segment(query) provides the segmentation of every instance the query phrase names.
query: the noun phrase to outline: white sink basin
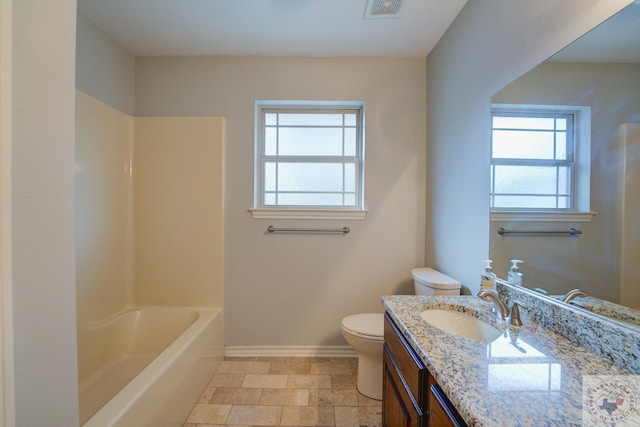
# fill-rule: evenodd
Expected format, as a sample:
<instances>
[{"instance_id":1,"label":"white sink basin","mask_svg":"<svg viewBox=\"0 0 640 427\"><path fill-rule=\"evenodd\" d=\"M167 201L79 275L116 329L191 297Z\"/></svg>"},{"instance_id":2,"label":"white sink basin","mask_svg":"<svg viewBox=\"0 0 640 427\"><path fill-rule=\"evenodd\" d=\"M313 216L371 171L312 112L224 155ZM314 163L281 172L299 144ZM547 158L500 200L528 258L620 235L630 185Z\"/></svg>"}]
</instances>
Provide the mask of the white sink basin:
<instances>
[{"instance_id":1,"label":"white sink basin","mask_svg":"<svg viewBox=\"0 0 640 427\"><path fill-rule=\"evenodd\" d=\"M452 310L442 309L428 309L420 313L421 317L433 326L446 332L456 335L479 340L493 340L501 335L501 331L489 324L471 315L465 313Z\"/></svg>"}]
</instances>

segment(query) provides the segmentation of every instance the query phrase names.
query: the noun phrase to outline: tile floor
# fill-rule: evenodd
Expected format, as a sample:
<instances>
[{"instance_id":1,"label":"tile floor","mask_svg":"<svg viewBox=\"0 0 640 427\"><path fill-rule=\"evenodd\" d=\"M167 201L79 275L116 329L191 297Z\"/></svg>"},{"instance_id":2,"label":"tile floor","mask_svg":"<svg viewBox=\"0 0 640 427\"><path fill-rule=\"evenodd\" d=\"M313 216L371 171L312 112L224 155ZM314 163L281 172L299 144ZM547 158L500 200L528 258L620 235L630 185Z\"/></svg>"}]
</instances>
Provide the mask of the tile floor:
<instances>
[{"instance_id":1,"label":"tile floor","mask_svg":"<svg viewBox=\"0 0 640 427\"><path fill-rule=\"evenodd\" d=\"M361 395L356 389L357 367L357 358L266 358L225 358L187 419L183 427L198 427L227 426L242 427L265 426L294 426L381 427L381 402Z\"/></svg>"}]
</instances>

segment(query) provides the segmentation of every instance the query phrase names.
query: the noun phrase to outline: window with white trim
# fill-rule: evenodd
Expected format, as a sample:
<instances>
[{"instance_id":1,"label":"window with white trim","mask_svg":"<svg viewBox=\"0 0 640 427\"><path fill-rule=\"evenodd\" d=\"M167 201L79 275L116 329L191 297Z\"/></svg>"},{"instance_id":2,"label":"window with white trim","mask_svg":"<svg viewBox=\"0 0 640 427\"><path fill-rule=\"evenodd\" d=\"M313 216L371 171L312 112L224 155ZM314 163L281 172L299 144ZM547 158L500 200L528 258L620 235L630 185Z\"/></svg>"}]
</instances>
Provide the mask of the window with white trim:
<instances>
[{"instance_id":1,"label":"window with white trim","mask_svg":"<svg viewBox=\"0 0 640 427\"><path fill-rule=\"evenodd\" d=\"M259 210L296 210L300 211L321 210L330 211L363 210L364 143L363 138L363 103L329 103L325 102L303 103L258 102L256 112L256 159L255 208Z\"/></svg>"},{"instance_id":2,"label":"window with white trim","mask_svg":"<svg viewBox=\"0 0 640 427\"><path fill-rule=\"evenodd\" d=\"M491 207L493 211L520 211L567 212L588 211L589 193L590 143L589 139L590 123L588 107L580 107L493 105L492 110L491 174Z\"/></svg>"}]
</instances>

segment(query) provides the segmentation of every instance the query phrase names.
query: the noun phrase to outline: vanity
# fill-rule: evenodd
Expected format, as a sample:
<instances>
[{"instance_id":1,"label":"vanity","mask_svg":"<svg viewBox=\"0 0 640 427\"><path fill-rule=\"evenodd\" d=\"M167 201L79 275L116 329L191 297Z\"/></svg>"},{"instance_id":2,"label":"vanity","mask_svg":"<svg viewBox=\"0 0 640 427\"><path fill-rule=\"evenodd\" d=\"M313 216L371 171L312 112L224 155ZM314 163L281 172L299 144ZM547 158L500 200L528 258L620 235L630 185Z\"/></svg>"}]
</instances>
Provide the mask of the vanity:
<instances>
[{"instance_id":1,"label":"vanity","mask_svg":"<svg viewBox=\"0 0 640 427\"><path fill-rule=\"evenodd\" d=\"M443 426L467 426L464 422L426 367L389 315L385 314L384 332L385 342L383 353L383 417L385 426L405 426L418 427L432 425Z\"/></svg>"},{"instance_id":2,"label":"vanity","mask_svg":"<svg viewBox=\"0 0 640 427\"><path fill-rule=\"evenodd\" d=\"M474 296L388 296L381 298L385 309L385 330L383 396L383 425L390 427L407 426L582 426L584 418L588 423L605 410L590 410L583 402L583 384L587 391L601 383L604 376L633 383L634 390L640 390L640 384L634 375L640 374L640 336L637 331L626 329L615 330L618 326L592 315L558 305L509 287L499 287L500 298L510 306L514 300L529 308L522 313L523 326L512 326L491 313L492 304ZM470 338L441 329L426 321L420 314L431 310L448 310L471 318L497 332L484 335L480 338ZM609 409L613 415L623 416L630 408L621 404ZM587 341L575 342L593 335L601 341L592 349ZM640 416L640 393L636 403L634 416ZM565 326L568 336L559 333ZM572 327L581 332L572 334Z\"/></svg>"}]
</instances>

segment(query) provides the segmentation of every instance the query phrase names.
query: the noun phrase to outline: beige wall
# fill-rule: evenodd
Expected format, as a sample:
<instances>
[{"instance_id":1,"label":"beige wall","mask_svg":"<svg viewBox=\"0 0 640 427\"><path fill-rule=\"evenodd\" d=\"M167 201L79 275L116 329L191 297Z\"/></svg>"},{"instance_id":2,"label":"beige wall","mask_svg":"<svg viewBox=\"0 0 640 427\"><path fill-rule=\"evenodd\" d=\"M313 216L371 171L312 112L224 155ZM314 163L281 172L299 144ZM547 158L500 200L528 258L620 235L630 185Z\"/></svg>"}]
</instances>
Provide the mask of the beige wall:
<instances>
[{"instance_id":1,"label":"beige wall","mask_svg":"<svg viewBox=\"0 0 640 427\"><path fill-rule=\"evenodd\" d=\"M199 117L136 117L134 161L135 189L135 255L134 259L136 303L142 305L169 305L214 307L222 306L223 272L223 170L222 166L224 125L223 118Z\"/></svg>"},{"instance_id":2,"label":"beige wall","mask_svg":"<svg viewBox=\"0 0 640 427\"><path fill-rule=\"evenodd\" d=\"M190 117L136 118L120 112L90 96L78 91L76 121L76 195L75 199L77 310L79 321L99 319L132 305L222 306L222 164L223 118Z\"/></svg>"},{"instance_id":3,"label":"beige wall","mask_svg":"<svg viewBox=\"0 0 640 427\"><path fill-rule=\"evenodd\" d=\"M427 220L427 263L459 279L474 293L479 289L479 275L482 267L481 260L487 258L489 253L489 176L490 98L494 93L621 9L632 1L620 0L605 2L597 0L541 0L533 2L494 0L468 2L428 58L427 72L428 90L428 162L430 199Z\"/></svg>"},{"instance_id":4,"label":"beige wall","mask_svg":"<svg viewBox=\"0 0 640 427\"><path fill-rule=\"evenodd\" d=\"M591 295L615 302L619 301L620 285L620 244L623 234L628 231L622 228L622 196L619 191L622 185L624 165L624 148L619 137L619 128L621 124L638 120L638 106L640 102L640 64L583 64L548 62L536 68L501 91L492 98L495 103L507 103L591 106L591 210L598 213L589 223L529 224L540 229L564 229L575 227L583 230L583 235L575 239L567 238L531 237L510 239L500 238L496 233L497 228L524 228L523 224L515 225L505 222L491 222L491 252L498 275L505 278L510 259L516 258L525 260L522 270L528 287L542 287L555 294L565 294L569 289L581 288Z\"/></svg>"},{"instance_id":5,"label":"beige wall","mask_svg":"<svg viewBox=\"0 0 640 427\"><path fill-rule=\"evenodd\" d=\"M346 315L365 311L381 312L380 296L385 294L410 291L410 269L424 263L426 92L424 59L318 58L181 58L141 57L136 59L136 114L142 116L213 115L226 117L225 166L225 335L228 346L321 346L346 345L340 333L340 320ZM254 116L255 100L347 100L364 101L366 105L366 143L365 201L369 213L364 221L306 220L254 220L248 210L253 204ZM300 227L352 227L349 235L271 235L265 232L269 224Z\"/></svg>"}]
</instances>

